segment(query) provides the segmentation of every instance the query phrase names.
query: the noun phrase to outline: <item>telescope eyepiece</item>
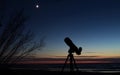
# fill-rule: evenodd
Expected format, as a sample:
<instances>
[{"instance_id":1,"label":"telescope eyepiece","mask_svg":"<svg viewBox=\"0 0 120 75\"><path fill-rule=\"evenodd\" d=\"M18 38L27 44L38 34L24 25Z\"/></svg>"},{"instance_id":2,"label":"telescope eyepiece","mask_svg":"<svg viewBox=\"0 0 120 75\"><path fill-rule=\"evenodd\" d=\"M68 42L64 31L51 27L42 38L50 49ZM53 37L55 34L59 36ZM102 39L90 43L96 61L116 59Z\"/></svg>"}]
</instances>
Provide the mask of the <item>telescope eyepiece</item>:
<instances>
[{"instance_id":1,"label":"telescope eyepiece","mask_svg":"<svg viewBox=\"0 0 120 75\"><path fill-rule=\"evenodd\" d=\"M77 55L80 55L82 50L82 47L79 47L79 48L76 52Z\"/></svg>"}]
</instances>

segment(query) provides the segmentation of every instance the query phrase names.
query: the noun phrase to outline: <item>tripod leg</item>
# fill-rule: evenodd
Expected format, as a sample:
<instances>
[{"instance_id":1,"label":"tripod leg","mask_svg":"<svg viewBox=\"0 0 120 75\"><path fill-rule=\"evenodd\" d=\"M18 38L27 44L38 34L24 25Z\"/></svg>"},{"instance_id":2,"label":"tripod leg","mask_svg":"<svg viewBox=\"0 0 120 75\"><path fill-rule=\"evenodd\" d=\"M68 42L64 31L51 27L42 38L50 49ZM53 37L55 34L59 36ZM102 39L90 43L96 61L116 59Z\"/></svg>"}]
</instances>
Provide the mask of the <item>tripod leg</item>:
<instances>
[{"instance_id":1,"label":"tripod leg","mask_svg":"<svg viewBox=\"0 0 120 75\"><path fill-rule=\"evenodd\" d=\"M63 66L61 71L63 72L67 62L69 58L69 55L68 55L66 60L65 61L64 66Z\"/></svg>"},{"instance_id":2,"label":"tripod leg","mask_svg":"<svg viewBox=\"0 0 120 75\"><path fill-rule=\"evenodd\" d=\"M78 68L75 61L74 56L73 58L74 64L77 71L78 71Z\"/></svg>"},{"instance_id":3,"label":"tripod leg","mask_svg":"<svg viewBox=\"0 0 120 75\"><path fill-rule=\"evenodd\" d=\"M73 56L74 55L70 54L70 72L72 73L74 71L73 66Z\"/></svg>"}]
</instances>

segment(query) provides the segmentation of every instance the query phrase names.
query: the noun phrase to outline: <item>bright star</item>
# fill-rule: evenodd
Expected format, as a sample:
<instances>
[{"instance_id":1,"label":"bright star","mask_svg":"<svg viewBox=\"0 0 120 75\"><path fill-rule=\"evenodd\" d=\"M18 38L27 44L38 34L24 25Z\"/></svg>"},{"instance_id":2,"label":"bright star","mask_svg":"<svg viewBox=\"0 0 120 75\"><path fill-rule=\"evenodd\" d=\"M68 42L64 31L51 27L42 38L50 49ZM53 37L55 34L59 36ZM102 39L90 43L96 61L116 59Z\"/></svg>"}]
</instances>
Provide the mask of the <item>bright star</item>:
<instances>
[{"instance_id":1,"label":"bright star","mask_svg":"<svg viewBox=\"0 0 120 75\"><path fill-rule=\"evenodd\" d=\"M36 5L36 8L39 8L39 5Z\"/></svg>"}]
</instances>

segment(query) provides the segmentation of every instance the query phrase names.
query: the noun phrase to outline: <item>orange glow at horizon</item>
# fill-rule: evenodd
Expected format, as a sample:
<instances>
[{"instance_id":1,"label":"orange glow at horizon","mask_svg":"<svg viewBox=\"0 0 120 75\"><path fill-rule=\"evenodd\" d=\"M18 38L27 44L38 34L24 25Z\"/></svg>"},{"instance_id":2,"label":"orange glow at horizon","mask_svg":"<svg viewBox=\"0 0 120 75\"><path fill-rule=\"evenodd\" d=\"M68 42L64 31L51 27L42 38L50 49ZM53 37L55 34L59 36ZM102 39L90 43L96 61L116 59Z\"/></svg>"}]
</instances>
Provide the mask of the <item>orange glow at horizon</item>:
<instances>
[{"instance_id":1,"label":"orange glow at horizon","mask_svg":"<svg viewBox=\"0 0 120 75\"><path fill-rule=\"evenodd\" d=\"M36 62L32 61L28 61L26 62L20 62L17 64L64 64L66 62L64 61L38 61ZM92 64L97 63L113 63L109 61L76 61L76 64L85 64L94 63ZM67 61L67 64L69 64L69 61Z\"/></svg>"},{"instance_id":2,"label":"orange glow at horizon","mask_svg":"<svg viewBox=\"0 0 120 75\"><path fill-rule=\"evenodd\" d=\"M66 60L46 60L38 61L40 60L36 61L31 61L33 60L29 61L22 61L17 63L20 64L64 64ZM101 60L76 60L76 64L85 64L94 63L92 64L97 63L112 63L112 61L108 61L107 59L107 61ZM67 63L68 64L71 62L68 60Z\"/></svg>"},{"instance_id":3,"label":"orange glow at horizon","mask_svg":"<svg viewBox=\"0 0 120 75\"><path fill-rule=\"evenodd\" d=\"M113 62L118 63L120 63L120 61L116 62L112 60L109 59L117 59L115 58L120 59L120 56L86 56L88 55L84 56L83 55L79 56L76 56L75 54L74 59L75 59L77 64L81 64L94 63L115 63ZM20 62L17 64L64 64L66 60L67 56L51 56L53 57L49 57L35 58L29 59L29 58L26 60ZM69 65L69 60L67 62Z\"/></svg>"}]
</instances>

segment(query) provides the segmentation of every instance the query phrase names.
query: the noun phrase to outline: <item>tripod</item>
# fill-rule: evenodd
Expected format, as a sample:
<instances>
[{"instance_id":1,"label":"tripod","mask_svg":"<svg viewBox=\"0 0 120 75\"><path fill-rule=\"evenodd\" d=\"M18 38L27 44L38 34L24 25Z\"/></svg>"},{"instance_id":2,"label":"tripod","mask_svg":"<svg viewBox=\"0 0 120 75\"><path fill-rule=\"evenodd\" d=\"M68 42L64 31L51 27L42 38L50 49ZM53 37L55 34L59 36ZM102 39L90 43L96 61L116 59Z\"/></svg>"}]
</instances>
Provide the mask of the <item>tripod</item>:
<instances>
[{"instance_id":1,"label":"tripod","mask_svg":"<svg viewBox=\"0 0 120 75\"><path fill-rule=\"evenodd\" d=\"M78 68L75 61L74 57L72 53L69 53L66 60L65 61L64 65L62 69L62 73L63 72L69 58L70 66L70 72L74 72L74 66L78 72Z\"/></svg>"}]
</instances>

